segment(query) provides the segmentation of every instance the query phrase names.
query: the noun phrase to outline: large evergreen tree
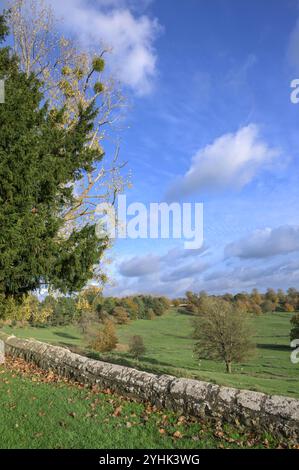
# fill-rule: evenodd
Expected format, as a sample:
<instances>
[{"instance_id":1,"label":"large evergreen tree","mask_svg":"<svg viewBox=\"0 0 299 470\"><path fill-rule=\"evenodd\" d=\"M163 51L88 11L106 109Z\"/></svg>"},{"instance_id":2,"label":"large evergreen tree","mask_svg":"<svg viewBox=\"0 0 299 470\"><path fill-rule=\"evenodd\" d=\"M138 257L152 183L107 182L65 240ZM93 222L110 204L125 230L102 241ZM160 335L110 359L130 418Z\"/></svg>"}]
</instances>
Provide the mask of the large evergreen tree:
<instances>
[{"instance_id":1,"label":"large evergreen tree","mask_svg":"<svg viewBox=\"0 0 299 470\"><path fill-rule=\"evenodd\" d=\"M10 49L2 45L8 30L3 15L0 19L0 79L5 77L5 103L0 105L0 295L7 297L18 297L45 284L66 292L78 290L92 277L93 267L99 260L105 247L105 241L100 241L96 238L94 225L88 225L73 230L67 237L62 232L63 212L72 202L74 184L103 157L100 151L91 150L87 144L96 114L94 106L89 106L87 110L80 112L77 122L67 130L63 124L63 109L49 112L40 90L42 85L34 75L27 77L19 70L17 58L12 56Z\"/></svg>"}]
</instances>

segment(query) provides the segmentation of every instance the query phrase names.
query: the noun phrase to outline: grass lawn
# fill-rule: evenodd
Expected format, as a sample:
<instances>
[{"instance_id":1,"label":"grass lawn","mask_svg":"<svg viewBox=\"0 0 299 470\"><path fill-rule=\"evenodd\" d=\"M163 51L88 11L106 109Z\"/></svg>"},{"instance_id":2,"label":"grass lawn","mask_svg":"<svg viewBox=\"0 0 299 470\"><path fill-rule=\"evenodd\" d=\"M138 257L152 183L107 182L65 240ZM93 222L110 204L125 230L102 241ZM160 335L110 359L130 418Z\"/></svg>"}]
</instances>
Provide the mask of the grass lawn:
<instances>
[{"instance_id":1,"label":"grass lawn","mask_svg":"<svg viewBox=\"0 0 299 470\"><path fill-rule=\"evenodd\" d=\"M290 360L291 349L289 345L290 319L292 314L284 313L275 313L253 318L256 333L257 355L242 364L235 365L232 375L225 374L224 364L213 361L204 360L198 361L193 354L193 346L194 342L191 338L192 329L190 316L177 313L174 309L167 314L154 320L139 320L118 328L119 346L117 351L100 358L158 373L165 373L192 378L196 378L224 385L249 389L268 393L286 395L299 398L299 365L292 364ZM11 328L5 327L5 331L21 337L33 337L43 341L79 348L85 348L82 338L76 327L50 328ZM143 359L137 362L126 351L129 340L132 335L141 335L144 339L147 351Z\"/></svg>"},{"instance_id":2,"label":"grass lawn","mask_svg":"<svg viewBox=\"0 0 299 470\"><path fill-rule=\"evenodd\" d=\"M256 356L243 363L235 365L231 375L226 374L224 365L215 361L205 360L198 361L193 354L194 341L190 339L192 332L190 316L173 312L154 321L138 321L119 328L119 339L121 343L128 343L129 339L133 334L142 335L147 349L144 360L140 361L140 367L158 372L162 371L173 374L197 378L224 385L249 389L269 393L287 395L299 398L299 365L291 363L290 358L291 351L289 336L291 314L277 313L254 317L255 341L257 345ZM122 358L130 364L134 363L127 352L112 354L116 357Z\"/></svg>"},{"instance_id":3,"label":"grass lawn","mask_svg":"<svg viewBox=\"0 0 299 470\"><path fill-rule=\"evenodd\" d=\"M13 334L21 338L33 338L38 340L44 342L50 343L56 345L69 347L72 346L83 347L84 343L82 339L82 336L79 331L75 326L70 325L68 326L58 327L54 327L36 328L28 326L15 328L11 327L5 327L1 329L8 334Z\"/></svg>"},{"instance_id":4,"label":"grass lawn","mask_svg":"<svg viewBox=\"0 0 299 470\"><path fill-rule=\"evenodd\" d=\"M131 449L144 448L163 449L180 448L185 449L250 447L254 448L285 447L288 443L278 443L267 434L257 436L231 426L220 427L161 410L112 394L108 391L91 390L77 384L71 384L56 377L52 374L40 371L35 367L20 360L8 359L5 365L0 366L0 449L31 448L48 448L52 449L75 448L86 448L109 449L118 448Z\"/></svg>"}]
</instances>

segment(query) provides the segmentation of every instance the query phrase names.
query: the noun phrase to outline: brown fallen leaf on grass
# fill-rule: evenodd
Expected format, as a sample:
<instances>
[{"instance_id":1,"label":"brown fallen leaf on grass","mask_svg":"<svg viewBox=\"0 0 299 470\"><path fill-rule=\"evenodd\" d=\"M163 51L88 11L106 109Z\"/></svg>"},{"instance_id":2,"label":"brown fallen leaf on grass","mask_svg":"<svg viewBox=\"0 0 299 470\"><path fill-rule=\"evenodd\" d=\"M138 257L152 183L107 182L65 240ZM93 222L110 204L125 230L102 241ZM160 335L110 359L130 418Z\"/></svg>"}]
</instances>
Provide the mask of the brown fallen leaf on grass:
<instances>
[{"instance_id":1,"label":"brown fallen leaf on grass","mask_svg":"<svg viewBox=\"0 0 299 470\"><path fill-rule=\"evenodd\" d=\"M114 417L119 417L121 415L122 411L122 406L120 406L116 408L113 414Z\"/></svg>"},{"instance_id":2,"label":"brown fallen leaf on grass","mask_svg":"<svg viewBox=\"0 0 299 470\"><path fill-rule=\"evenodd\" d=\"M268 439L265 439L263 442L264 447L269 448L269 443Z\"/></svg>"},{"instance_id":3,"label":"brown fallen leaf on grass","mask_svg":"<svg viewBox=\"0 0 299 470\"><path fill-rule=\"evenodd\" d=\"M66 378L62 378L51 371L46 371L41 369L32 363L27 362L20 358L14 358L7 356L5 364L5 370L9 370L11 372L15 375L16 374L30 378L33 382L54 383L76 383Z\"/></svg>"},{"instance_id":4,"label":"brown fallen leaf on grass","mask_svg":"<svg viewBox=\"0 0 299 470\"><path fill-rule=\"evenodd\" d=\"M173 435L173 437L177 439L181 439L183 436L181 432L180 431L176 431Z\"/></svg>"},{"instance_id":5,"label":"brown fallen leaf on grass","mask_svg":"<svg viewBox=\"0 0 299 470\"><path fill-rule=\"evenodd\" d=\"M184 416L180 416L177 423L179 425L184 425L182 424L186 423L186 417Z\"/></svg>"}]
</instances>

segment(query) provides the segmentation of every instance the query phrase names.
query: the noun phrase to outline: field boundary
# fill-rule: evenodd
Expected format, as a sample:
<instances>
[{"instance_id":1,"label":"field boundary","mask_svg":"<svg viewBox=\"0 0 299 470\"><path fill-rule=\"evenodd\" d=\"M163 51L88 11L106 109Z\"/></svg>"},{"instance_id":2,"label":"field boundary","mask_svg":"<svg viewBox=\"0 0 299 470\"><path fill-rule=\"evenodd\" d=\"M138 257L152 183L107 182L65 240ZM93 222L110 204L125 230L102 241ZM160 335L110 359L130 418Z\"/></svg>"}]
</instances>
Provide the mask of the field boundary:
<instances>
[{"instance_id":1,"label":"field boundary","mask_svg":"<svg viewBox=\"0 0 299 470\"><path fill-rule=\"evenodd\" d=\"M149 402L161 408L171 409L194 417L220 419L225 422L232 423L239 423L255 430L267 431L274 435L278 435L298 439L299 435L299 400L287 397L225 387L201 381L174 377L169 375L157 375L122 366L95 360L73 353L67 349L30 339L22 339L0 332L0 339L5 345L5 354L14 357L20 357L46 370L52 371L62 376L89 385L96 385L103 390L108 388L115 392Z\"/></svg>"}]
</instances>

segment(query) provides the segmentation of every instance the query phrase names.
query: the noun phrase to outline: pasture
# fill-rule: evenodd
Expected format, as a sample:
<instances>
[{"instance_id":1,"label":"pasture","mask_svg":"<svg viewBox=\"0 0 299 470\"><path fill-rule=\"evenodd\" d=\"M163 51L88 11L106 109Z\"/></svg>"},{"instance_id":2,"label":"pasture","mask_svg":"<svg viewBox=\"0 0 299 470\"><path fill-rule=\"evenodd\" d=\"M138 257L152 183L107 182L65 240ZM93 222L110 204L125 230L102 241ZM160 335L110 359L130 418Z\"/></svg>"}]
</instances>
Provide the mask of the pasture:
<instances>
[{"instance_id":1,"label":"pasture","mask_svg":"<svg viewBox=\"0 0 299 470\"><path fill-rule=\"evenodd\" d=\"M192 336L192 318L173 309L163 316L152 320L138 320L118 327L117 331L119 342L117 349L111 353L101 354L91 353L93 357L117 363L160 374L165 373L185 377L199 379L223 385L259 391L271 394L278 394L299 398L299 365L291 363L290 358L291 351L289 338L291 314L285 313L266 314L253 318L255 333L255 341L257 345L256 354L245 362L240 364L235 364L231 375L225 374L224 364L210 360L199 360L195 358L193 353L194 343ZM74 325L65 327L54 327L36 328L28 327L20 328L4 327L5 331L20 337L33 338L54 344L58 344L84 354L90 354L78 329ZM133 359L128 350L128 344L132 335L139 335L143 337L146 348L146 352L140 360Z\"/></svg>"}]
</instances>

